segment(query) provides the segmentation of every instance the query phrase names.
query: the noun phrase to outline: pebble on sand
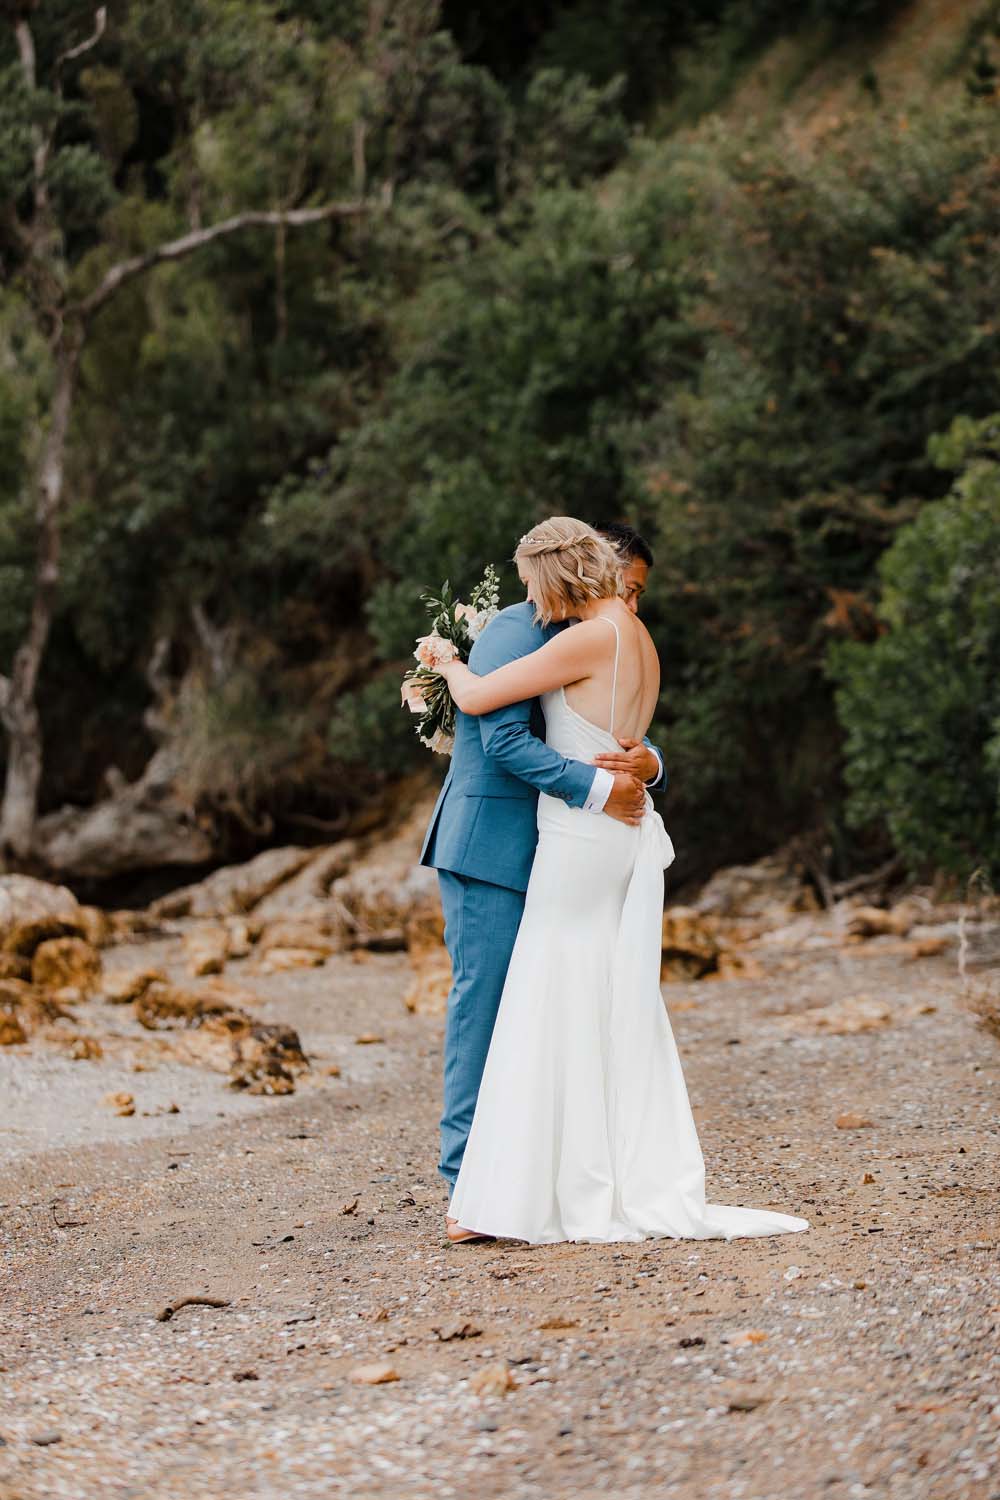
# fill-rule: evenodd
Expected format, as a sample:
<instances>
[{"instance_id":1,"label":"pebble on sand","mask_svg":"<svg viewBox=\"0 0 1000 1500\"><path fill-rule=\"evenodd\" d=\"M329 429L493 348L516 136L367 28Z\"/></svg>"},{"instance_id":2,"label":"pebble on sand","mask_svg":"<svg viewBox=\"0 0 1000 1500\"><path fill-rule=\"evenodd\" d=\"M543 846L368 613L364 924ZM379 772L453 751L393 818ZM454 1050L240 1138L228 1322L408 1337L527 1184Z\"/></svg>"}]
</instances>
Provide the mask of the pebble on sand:
<instances>
[{"instance_id":1,"label":"pebble on sand","mask_svg":"<svg viewBox=\"0 0 1000 1500\"><path fill-rule=\"evenodd\" d=\"M381 1361L358 1366L351 1372L350 1378L354 1383L366 1385L375 1385L398 1381L400 1376L390 1361Z\"/></svg>"}]
</instances>

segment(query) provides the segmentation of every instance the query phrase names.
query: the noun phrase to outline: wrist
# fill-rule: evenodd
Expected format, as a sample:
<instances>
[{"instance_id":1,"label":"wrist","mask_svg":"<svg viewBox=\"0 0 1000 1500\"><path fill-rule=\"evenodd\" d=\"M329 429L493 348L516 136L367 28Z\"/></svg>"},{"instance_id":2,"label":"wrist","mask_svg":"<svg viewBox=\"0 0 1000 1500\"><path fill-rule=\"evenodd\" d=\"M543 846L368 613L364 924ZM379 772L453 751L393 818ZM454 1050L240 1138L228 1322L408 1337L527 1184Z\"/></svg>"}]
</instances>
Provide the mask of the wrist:
<instances>
[{"instance_id":1,"label":"wrist","mask_svg":"<svg viewBox=\"0 0 1000 1500\"><path fill-rule=\"evenodd\" d=\"M598 767L595 771L590 790L583 805L585 811L596 813L602 813L615 786L615 778L611 773Z\"/></svg>"}]
</instances>

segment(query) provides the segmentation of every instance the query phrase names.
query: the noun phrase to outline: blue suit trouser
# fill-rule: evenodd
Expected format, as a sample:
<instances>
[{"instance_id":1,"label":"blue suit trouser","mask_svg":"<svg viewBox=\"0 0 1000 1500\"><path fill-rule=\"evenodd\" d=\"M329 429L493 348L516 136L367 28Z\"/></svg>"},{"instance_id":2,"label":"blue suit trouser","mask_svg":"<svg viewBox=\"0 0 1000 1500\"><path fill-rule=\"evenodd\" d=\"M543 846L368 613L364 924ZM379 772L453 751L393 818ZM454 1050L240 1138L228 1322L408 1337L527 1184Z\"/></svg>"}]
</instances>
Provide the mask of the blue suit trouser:
<instances>
[{"instance_id":1,"label":"blue suit trouser","mask_svg":"<svg viewBox=\"0 0 1000 1500\"><path fill-rule=\"evenodd\" d=\"M444 1056L443 1110L441 1117L441 1153L438 1171L452 1188L461 1165L509 963L524 908L525 893L440 869L438 873L445 924L445 942L452 963L452 985L447 1004Z\"/></svg>"}]
</instances>

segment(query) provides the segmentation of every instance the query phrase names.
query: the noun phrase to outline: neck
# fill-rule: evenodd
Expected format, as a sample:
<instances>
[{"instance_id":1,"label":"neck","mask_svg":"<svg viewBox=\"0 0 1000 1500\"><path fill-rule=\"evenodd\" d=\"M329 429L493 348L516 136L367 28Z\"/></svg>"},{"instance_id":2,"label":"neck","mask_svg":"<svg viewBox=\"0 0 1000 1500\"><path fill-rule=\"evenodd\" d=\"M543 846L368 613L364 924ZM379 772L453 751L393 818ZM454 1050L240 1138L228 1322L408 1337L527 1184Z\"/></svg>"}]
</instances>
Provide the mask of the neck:
<instances>
[{"instance_id":1,"label":"neck","mask_svg":"<svg viewBox=\"0 0 1000 1500\"><path fill-rule=\"evenodd\" d=\"M576 618L587 620L606 615L617 613L621 601L616 597L606 597L589 601L578 608Z\"/></svg>"}]
</instances>

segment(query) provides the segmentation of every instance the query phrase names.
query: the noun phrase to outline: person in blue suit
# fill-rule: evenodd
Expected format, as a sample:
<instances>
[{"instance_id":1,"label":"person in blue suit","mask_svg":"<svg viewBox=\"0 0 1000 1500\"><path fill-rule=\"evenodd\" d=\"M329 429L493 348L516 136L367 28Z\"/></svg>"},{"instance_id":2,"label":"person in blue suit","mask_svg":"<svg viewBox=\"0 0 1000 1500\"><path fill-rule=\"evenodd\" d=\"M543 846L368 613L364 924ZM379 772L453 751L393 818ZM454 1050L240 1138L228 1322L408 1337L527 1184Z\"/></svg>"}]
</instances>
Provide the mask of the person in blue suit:
<instances>
[{"instance_id":1,"label":"person in blue suit","mask_svg":"<svg viewBox=\"0 0 1000 1500\"><path fill-rule=\"evenodd\" d=\"M537 698L476 717L457 712L455 741L450 768L433 812L421 853L421 863L438 871L447 946L452 966L452 985L447 1004L439 1172L451 1189L459 1172L508 967L521 918L537 840L537 799L542 791L595 814L638 824L644 807L645 786L660 791L666 781L661 755L647 742L622 741L622 756L601 757L607 764L587 764L564 757L544 743L544 720ZM540 648L563 623L544 628L536 624L534 606L526 600L502 610L473 645L469 666L481 675Z\"/></svg>"}]
</instances>

